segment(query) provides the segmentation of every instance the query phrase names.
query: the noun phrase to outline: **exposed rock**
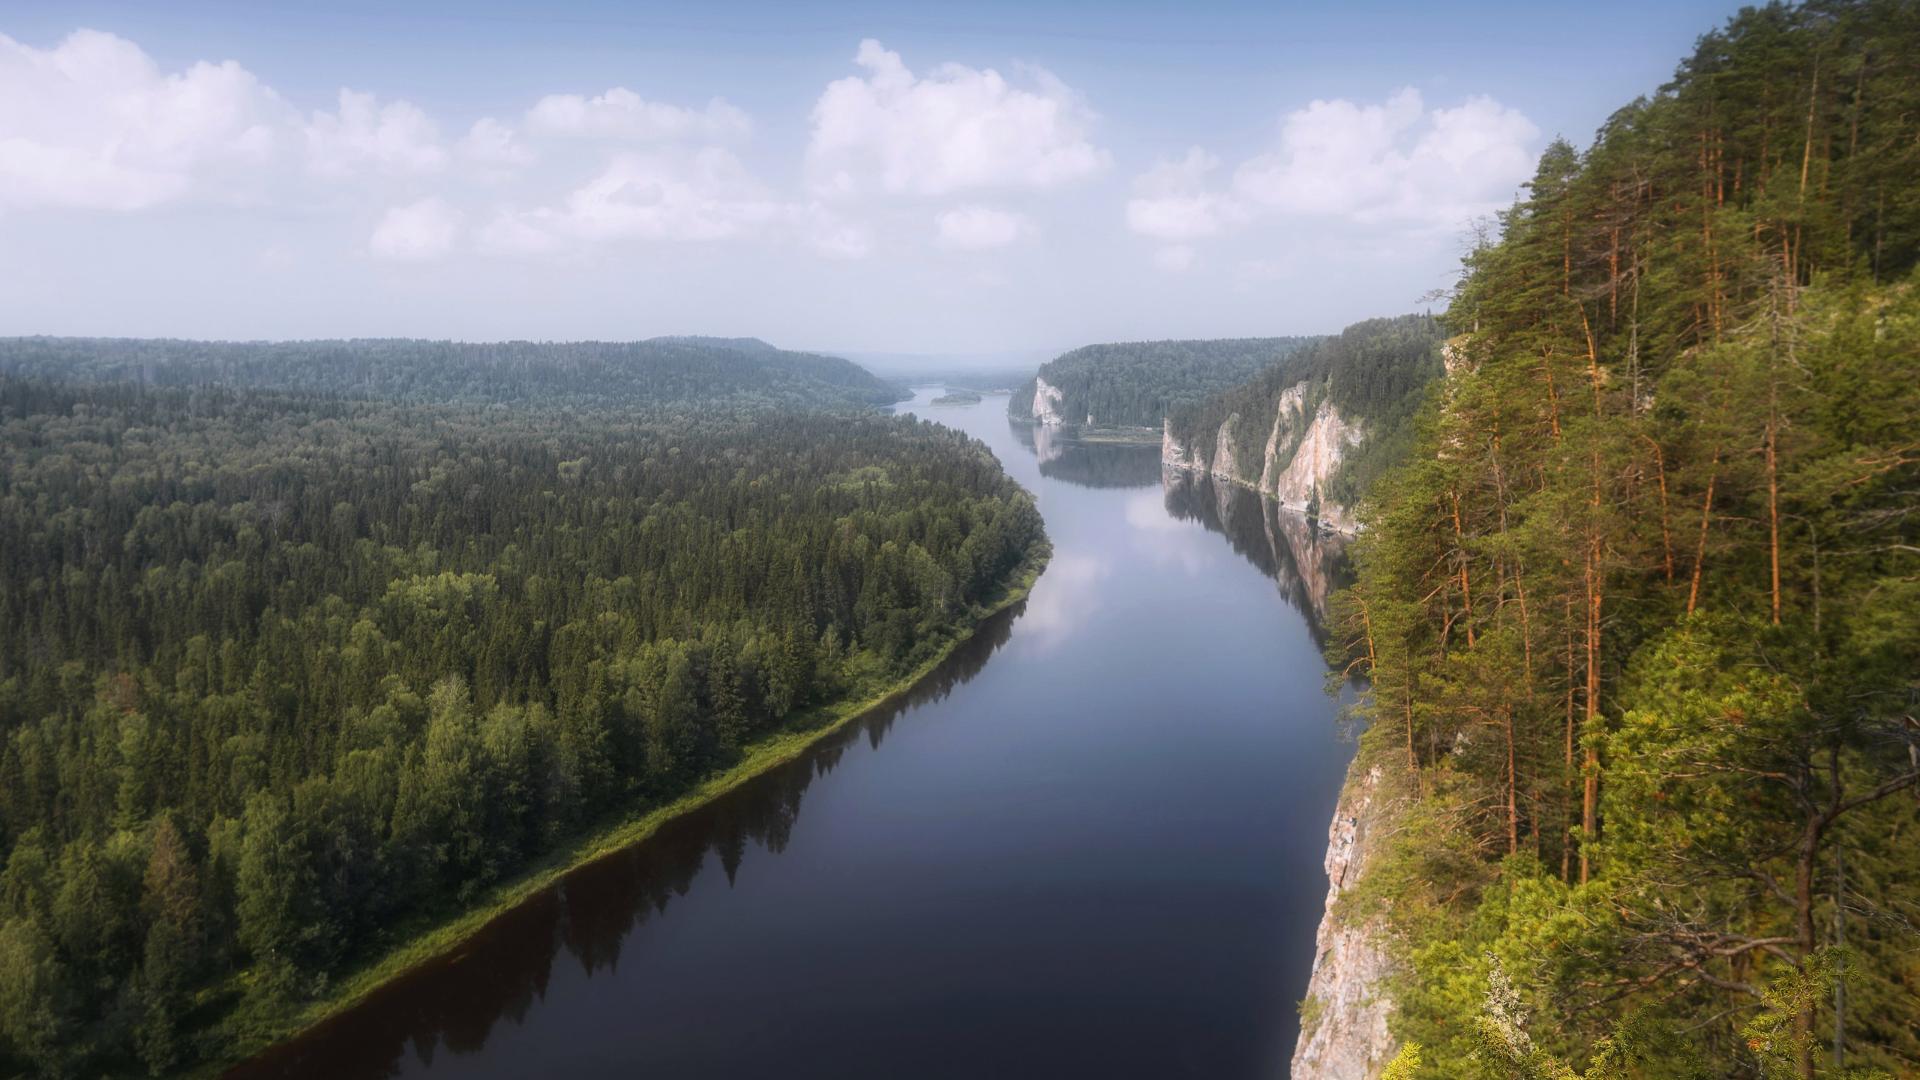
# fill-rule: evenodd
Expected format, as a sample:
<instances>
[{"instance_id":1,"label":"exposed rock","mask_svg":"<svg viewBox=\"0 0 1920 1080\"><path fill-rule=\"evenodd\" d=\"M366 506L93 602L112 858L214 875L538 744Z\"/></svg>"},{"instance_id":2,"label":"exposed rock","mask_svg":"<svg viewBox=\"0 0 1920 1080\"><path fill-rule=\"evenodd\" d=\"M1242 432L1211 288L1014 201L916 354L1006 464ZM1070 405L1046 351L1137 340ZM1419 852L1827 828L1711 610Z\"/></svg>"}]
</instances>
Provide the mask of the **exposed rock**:
<instances>
[{"instance_id":1,"label":"exposed rock","mask_svg":"<svg viewBox=\"0 0 1920 1080\"><path fill-rule=\"evenodd\" d=\"M1350 508L1332 501L1324 496L1328 481L1339 468L1347 450L1363 440L1363 430L1351 424L1329 403L1322 403L1310 420L1304 415L1304 385L1294 385L1281 394L1267 441L1258 479L1250 476L1234 452L1234 431L1241 418L1236 412L1218 427L1209 456L1206 448L1184 444L1174 436L1170 422L1163 422L1162 462L1169 467L1207 474L1252 488L1275 498L1284 509L1306 512L1320 491L1320 525L1349 535L1358 529Z\"/></svg>"},{"instance_id":2,"label":"exposed rock","mask_svg":"<svg viewBox=\"0 0 1920 1080\"><path fill-rule=\"evenodd\" d=\"M1276 472L1282 447L1291 443L1291 436L1300 420L1304 396L1304 384L1296 384L1282 393L1277 406L1272 427L1263 454L1263 468L1257 487L1261 492L1272 492L1277 479Z\"/></svg>"},{"instance_id":3,"label":"exposed rock","mask_svg":"<svg viewBox=\"0 0 1920 1080\"><path fill-rule=\"evenodd\" d=\"M1390 1006L1381 993L1390 965L1383 924L1376 920L1350 926L1335 910L1341 894L1358 880L1372 854L1375 831L1384 808L1380 794L1381 768L1374 765L1364 776L1352 779L1337 805L1324 864L1330 882L1324 915L1316 937L1317 953L1309 984L1302 1032L1291 1062L1291 1080L1365 1080L1376 1075L1392 1055L1393 1041L1387 1026Z\"/></svg>"},{"instance_id":4,"label":"exposed rock","mask_svg":"<svg viewBox=\"0 0 1920 1080\"><path fill-rule=\"evenodd\" d=\"M1036 376L1032 407L1033 418L1039 424L1047 426L1060 426L1064 421L1060 411L1064 396L1061 389L1050 384L1042 377Z\"/></svg>"},{"instance_id":5,"label":"exposed rock","mask_svg":"<svg viewBox=\"0 0 1920 1080\"><path fill-rule=\"evenodd\" d=\"M1362 432L1348 424L1330 403L1322 402L1291 458L1275 478L1270 491L1285 508L1307 511L1316 491L1324 491L1328 480L1338 468L1347 449L1362 440ZM1355 526L1347 508L1322 498L1319 517L1326 526L1350 533Z\"/></svg>"},{"instance_id":6,"label":"exposed rock","mask_svg":"<svg viewBox=\"0 0 1920 1080\"><path fill-rule=\"evenodd\" d=\"M1219 427L1215 442L1215 451L1211 461L1211 473L1218 477L1236 482L1240 479L1233 442L1234 430L1239 418L1237 413L1229 416Z\"/></svg>"}]
</instances>

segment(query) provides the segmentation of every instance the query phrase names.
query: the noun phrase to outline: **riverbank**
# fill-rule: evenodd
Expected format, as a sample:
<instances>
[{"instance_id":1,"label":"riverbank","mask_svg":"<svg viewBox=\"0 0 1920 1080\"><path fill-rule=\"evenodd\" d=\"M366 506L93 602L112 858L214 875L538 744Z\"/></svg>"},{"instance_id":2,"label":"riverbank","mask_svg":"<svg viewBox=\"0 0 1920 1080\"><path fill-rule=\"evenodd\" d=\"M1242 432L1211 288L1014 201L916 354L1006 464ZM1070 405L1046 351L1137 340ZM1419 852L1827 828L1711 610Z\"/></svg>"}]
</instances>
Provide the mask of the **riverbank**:
<instances>
[{"instance_id":1,"label":"riverbank","mask_svg":"<svg viewBox=\"0 0 1920 1080\"><path fill-rule=\"evenodd\" d=\"M350 1009L392 981L456 951L498 918L548 889L579 868L643 842L670 821L698 809L768 771L796 759L822 739L891 704L926 679L991 617L1025 600L1052 556L1051 544L1043 539L1009 578L995 599L976 608L918 668L866 697L817 708L795 718L778 733L751 746L733 767L714 775L675 801L594 831L561 848L511 880L497 884L466 910L456 915L421 919L417 932L402 931L403 941L345 978L325 996L283 1011L236 1014L225 1018L224 1044L193 1075L215 1076Z\"/></svg>"}]
</instances>

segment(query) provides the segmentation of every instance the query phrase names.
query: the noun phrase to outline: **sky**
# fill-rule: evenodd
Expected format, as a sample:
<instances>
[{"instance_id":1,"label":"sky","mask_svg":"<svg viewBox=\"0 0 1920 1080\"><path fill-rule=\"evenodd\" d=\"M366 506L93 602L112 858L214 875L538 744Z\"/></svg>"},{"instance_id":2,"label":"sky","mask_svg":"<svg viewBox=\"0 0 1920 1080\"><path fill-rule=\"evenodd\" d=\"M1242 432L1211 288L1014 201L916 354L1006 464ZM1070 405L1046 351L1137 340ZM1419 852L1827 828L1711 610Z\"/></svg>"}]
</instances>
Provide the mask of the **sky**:
<instances>
[{"instance_id":1,"label":"sky","mask_svg":"<svg viewBox=\"0 0 1920 1080\"><path fill-rule=\"evenodd\" d=\"M1472 223L1508 206L1555 135L1582 147L1613 110L1660 86L1696 40L1737 6L1688 0L1568 4L1023 2L938 5L853 3L550 3L531 13L491 1L310 4L0 0L0 333L248 339L396 336L467 339L626 339L684 333L761 337L791 349L985 356L1055 351L1094 341L1325 333L1365 317L1419 310L1452 281Z\"/></svg>"}]
</instances>

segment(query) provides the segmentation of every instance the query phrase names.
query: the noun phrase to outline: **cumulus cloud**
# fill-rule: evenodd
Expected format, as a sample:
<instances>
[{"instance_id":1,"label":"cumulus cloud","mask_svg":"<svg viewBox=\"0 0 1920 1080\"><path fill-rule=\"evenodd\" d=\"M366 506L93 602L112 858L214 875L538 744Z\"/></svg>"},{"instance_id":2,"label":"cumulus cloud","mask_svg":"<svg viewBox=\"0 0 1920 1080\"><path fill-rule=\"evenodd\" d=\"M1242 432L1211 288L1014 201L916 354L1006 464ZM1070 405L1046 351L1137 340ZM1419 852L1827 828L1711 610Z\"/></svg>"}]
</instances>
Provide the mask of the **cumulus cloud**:
<instances>
[{"instance_id":1,"label":"cumulus cloud","mask_svg":"<svg viewBox=\"0 0 1920 1080\"><path fill-rule=\"evenodd\" d=\"M1408 87L1379 104L1362 105L1344 99L1317 100L1282 119L1277 148L1244 163L1234 174L1233 191L1250 203L1287 214L1341 217L1367 224L1387 223L1446 230L1505 205L1532 170L1538 128L1519 111L1477 96L1454 108L1428 109L1419 91Z\"/></svg>"},{"instance_id":2,"label":"cumulus cloud","mask_svg":"<svg viewBox=\"0 0 1920 1080\"><path fill-rule=\"evenodd\" d=\"M1127 224L1133 232L1158 239L1181 242L1212 236L1245 219L1246 212L1231 196L1206 189L1207 177L1220 166L1219 159L1195 146L1181 160L1162 160L1135 181L1135 194L1125 207Z\"/></svg>"},{"instance_id":3,"label":"cumulus cloud","mask_svg":"<svg viewBox=\"0 0 1920 1080\"><path fill-rule=\"evenodd\" d=\"M1089 140L1095 117L1077 93L1042 68L1028 69L1026 86L1016 86L996 71L948 63L917 77L896 54L872 39L862 41L854 61L867 72L831 82L815 105L807 157L809 173L817 190L826 195L852 195L876 190L896 194L938 195L978 188L1050 188L1085 178L1106 168L1110 155Z\"/></svg>"},{"instance_id":4,"label":"cumulus cloud","mask_svg":"<svg viewBox=\"0 0 1920 1080\"><path fill-rule=\"evenodd\" d=\"M461 157L476 164L497 168L514 168L532 163L535 154L518 140L512 128L491 117L484 117L474 123L468 133L459 143L457 149Z\"/></svg>"},{"instance_id":5,"label":"cumulus cloud","mask_svg":"<svg viewBox=\"0 0 1920 1080\"><path fill-rule=\"evenodd\" d=\"M111 34L80 29L51 49L37 49L0 34L0 208L53 206L122 211L138 210L199 194L237 194L251 172L274 157L289 108L237 62L197 63L183 71L166 75L139 46Z\"/></svg>"},{"instance_id":6,"label":"cumulus cloud","mask_svg":"<svg viewBox=\"0 0 1920 1080\"><path fill-rule=\"evenodd\" d=\"M936 216L937 240L942 247L959 250L982 250L1003 247L1013 243L1029 230L1029 223L1021 215L985 206L965 206L943 212Z\"/></svg>"},{"instance_id":7,"label":"cumulus cloud","mask_svg":"<svg viewBox=\"0 0 1920 1080\"><path fill-rule=\"evenodd\" d=\"M452 250L463 222L463 215L438 197L428 197L409 204L393 207L386 211L369 239L368 246L370 253L378 258L397 261L424 261L442 257Z\"/></svg>"},{"instance_id":8,"label":"cumulus cloud","mask_svg":"<svg viewBox=\"0 0 1920 1080\"><path fill-rule=\"evenodd\" d=\"M790 209L771 197L734 154L724 148L706 147L691 152L625 153L616 155L605 169L575 190L560 205L519 213L505 213L482 232L483 247L498 253L535 253L557 249L569 243L623 239L694 241L720 240L751 233L790 214Z\"/></svg>"},{"instance_id":9,"label":"cumulus cloud","mask_svg":"<svg viewBox=\"0 0 1920 1080\"><path fill-rule=\"evenodd\" d=\"M381 105L375 95L343 88L339 93L337 112L315 111L305 130L309 166L316 174L331 178L342 178L364 172L399 175L436 172L447 163L447 152L440 144L437 126L420 107L400 99Z\"/></svg>"},{"instance_id":10,"label":"cumulus cloud","mask_svg":"<svg viewBox=\"0 0 1920 1080\"><path fill-rule=\"evenodd\" d=\"M529 130L542 135L645 141L694 140L720 141L745 137L752 128L747 113L717 97L700 110L647 100L628 88L616 87L592 98L569 93L545 96L528 111L526 121Z\"/></svg>"}]
</instances>

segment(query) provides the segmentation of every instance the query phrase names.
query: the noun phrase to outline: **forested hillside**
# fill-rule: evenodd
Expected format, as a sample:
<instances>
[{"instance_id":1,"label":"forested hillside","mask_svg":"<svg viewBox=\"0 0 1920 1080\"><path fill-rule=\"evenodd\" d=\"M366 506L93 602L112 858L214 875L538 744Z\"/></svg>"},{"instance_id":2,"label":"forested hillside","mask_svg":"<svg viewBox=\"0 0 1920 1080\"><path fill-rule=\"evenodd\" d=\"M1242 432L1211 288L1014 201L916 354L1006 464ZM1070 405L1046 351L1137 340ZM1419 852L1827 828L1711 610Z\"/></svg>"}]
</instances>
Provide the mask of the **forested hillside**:
<instances>
[{"instance_id":1,"label":"forested hillside","mask_svg":"<svg viewBox=\"0 0 1920 1080\"><path fill-rule=\"evenodd\" d=\"M1064 354L1042 365L1037 376L1017 389L1009 400L1009 416L1030 423L1042 414L1036 410L1036 392L1044 410L1071 426L1158 428L1168 413L1179 406L1194 404L1245 381L1313 339L1302 337L1138 342L1087 345Z\"/></svg>"},{"instance_id":2,"label":"forested hillside","mask_svg":"<svg viewBox=\"0 0 1920 1080\"><path fill-rule=\"evenodd\" d=\"M272 342L208 342L162 339L29 338L0 338L0 373L98 380L127 380L160 387L211 384L404 401L619 407L689 405L851 407L889 404L909 396L851 362L840 358L779 350L756 339L664 338L635 342L507 342L478 344L402 339Z\"/></svg>"},{"instance_id":3,"label":"forested hillside","mask_svg":"<svg viewBox=\"0 0 1920 1080\"><path fill-rule=\"evenodd\" d=\"M565 406L647 386L672 394L725 362L712 354L580 346L556 369L551 346L530 347L548 367L524 366L522 349L382 342L270 347L28 340L7 345L12 371L68 364L82 379L0 373L0 1071L69 1075L175 1070L271 1031L353 969L585 830L668 801L807 709L867 697L918 667L993 602L1045 544L1036 508L981 444L936 425L874 413L662 408L633 397L610 408L514 408L485 397L523 392ZM260 389L261 385L392 393L405 402ZM741 376L733 401L782 399L795 383L762 393Z\"/></svg>"},{"instance_id":4,"label":"forested hillside","mask_svg":"<svg viewBox=\"0 0 1920 1080\"><path fill-rule=\"evenodd\" d=\"M1404 458L1412 440L1414 415L1427 387L1441 372L1442 329L1431 315L1408 315L1360 322L1331 337L1315 339L1262 370L1251 380L1196 404L1176 408L1168 415L1167 432L1180 445L1218 448L1220 428L1228 424L1228 448L1247 482L1268 490L1257 481L1276 466L1283 471L1310 432L1313 420L1325 405L1336 412L1343 426L1360 436L1341 456L1319 494L1330 502L1351 508L1378 475ZM1273 441L1273 463L1266 463L1267 442Z\"/></svg>"},{"instance_id":5,"label":"forested hillside","mask_svg":"<svg viewBox=\"0 0 1920 1080\"><path fill-rule=\"evenodd\" d=\"M1555 142L1525 196L1468 259L1445 321L1460 338L1438 401L1423 415L1410 463L1386 480L1358 550L1359 580L1345 599L1339 663L1372 676L1360 767L1379 766L1394 802L1386 849L1336 914L1355 922L1383 914L1402 973L1389 989L1396 1037L1423 1045L1425 1065L1400 1076L1797 1076L1920 1073L1920 428L1920 138L1920 4L1837 0L1748 10L1702 40L1666 88L1617 112L1585 152Z\"/></svg>"}]
</instances>

